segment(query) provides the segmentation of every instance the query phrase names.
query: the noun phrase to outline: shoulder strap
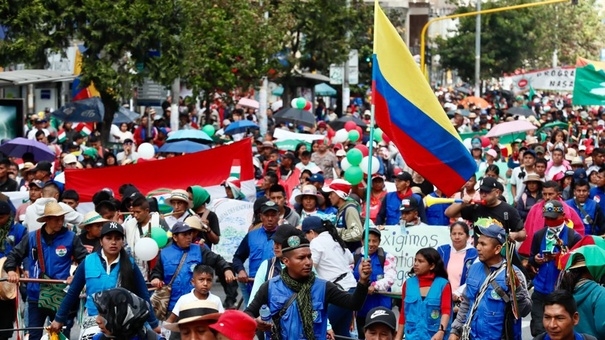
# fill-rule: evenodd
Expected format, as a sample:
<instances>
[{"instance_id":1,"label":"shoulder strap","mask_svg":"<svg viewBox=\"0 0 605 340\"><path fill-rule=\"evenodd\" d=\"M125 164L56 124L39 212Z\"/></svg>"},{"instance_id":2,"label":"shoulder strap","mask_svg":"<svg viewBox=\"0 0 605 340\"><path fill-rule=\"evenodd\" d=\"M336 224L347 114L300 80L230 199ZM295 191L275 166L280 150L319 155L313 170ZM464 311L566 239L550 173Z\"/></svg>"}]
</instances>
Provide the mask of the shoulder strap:
<instances>
[{"instance_id":1,"label":"shoulder strap","mask_svg":"<svg viewBox=\"0 0 605 340\"><path fill-rule=\"evenodd\" d=\"M267 263L270 268L268 268L266 276L265 281L267 281L273 277L274 270L275 268L275 264L277 260L277 257L273 257L273 259Z\"/></svg>"},{"instance_id":2,"label":"shoulder strap","mask_svg":"<svg viewBox=\"0 0 605 340\"><path fill-rule=\"evenodd\" d=\"M177 268L168 285L172 285L179 272L183 265L188 254L188 252L184 252L182 256L179 264Z\"/></svg>"},{"instance_id":3,"label":"shoulder strap","mask_svg":"<svg viewBox=\"0 0 605 340\"><path fill-rule=\"evenodd\" d=\"M594 220L592 218L586 211L578 201L574 197L574 202L580 211L583 216L584 214L584 218L591 226L594 224ZM582 217L581 215L580 217Z\"/></svg>"},{"instance_id":4,"label":"shoulder strap","mask_svg":"<svg viewBox=\"0 0 605 340\"><path fill-rule=\"evenodd\" d=\"M45 268L44 261L43 252L41 244L41 229L36 230L36 240L37 246L36 244L38 256L38 260L41 272L45 273Z\"/></svg>"},{"instance_id":5,"label":"shoulder strap","mask_svg":"<svg viewBox=\"0 0 605 340\"><path fill-rule=\"evenodd\" d=\"M499 296L507 303L511 300L509 296L500 285L496 282L495 277L494 278L494 279L490 281L490 284ZM485 273L489 278L490 271L487 265L484 264L484 269ZM502 265L505 266L504 262Z\"/></svg>"},{"instance_id":6,"label":"shoulder strap","mask_svg":"<svg viewBox=\"0 0 605 340\"><path fill-rule=\"evenodd\" d=\"M275 323L275 320L281 320L281 319L286 312L289 307L293 302L296 298L298 293L294 292L291 296L281 309L276 316L273 317Z\"/></svg>"}]
</instances>

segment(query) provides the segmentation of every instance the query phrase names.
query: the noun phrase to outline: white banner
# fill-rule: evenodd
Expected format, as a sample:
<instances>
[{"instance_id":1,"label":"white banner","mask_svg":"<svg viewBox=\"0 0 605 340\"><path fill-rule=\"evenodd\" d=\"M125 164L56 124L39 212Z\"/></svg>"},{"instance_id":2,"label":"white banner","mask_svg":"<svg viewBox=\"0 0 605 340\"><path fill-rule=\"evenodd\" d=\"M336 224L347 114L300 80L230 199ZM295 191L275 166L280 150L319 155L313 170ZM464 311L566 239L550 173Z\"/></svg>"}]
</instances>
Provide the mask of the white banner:
<instances>
[{"instance_id":1,"label":"white banner","mask_svg":"<svg viewBox=\"0 0 605 340\"><path fill-rule=\"evenodd\" d=\"M274 130L273 137L279 141L286 140L299 140L311 143L315 140L321 140L326 137L322 135L308 134L296 133L283 129L278 128Z\"/></svg>"},{"instance_id":2,"label":"white banner","mask_svg":"<svg viewBox=\"0 0 605 340\"><path fill-rule=\"evenodd\" d=\"M218 244L212 247L212 251L219 254L229 262L231 262L234 254L242 240L247 233L248 229L252 222L253 214L253 203L236 200L226 199L219 199L213 201L209 209L215 212L218 218L221 232L220 240Z\"/></svg>"},{"instance_id":3,"label":"white banner","mask_svg":"<svg viewBox=\"0 0 605 340\"><path fill-rule=\"evenodd\" d=\"M530 85L536 90L548 90L572 92L574 87L575 71L575 67L561 67L531 71L524 74L516 75L504 78L504 87L508 89L512 87L513 92L518 92L530 89Z\"/></svg>"},{"instance_id":4,"label":"white banner","mask_svg":"<svg viewBox=\"0 0 605 340\"><path fill-rule=\"evenodd\" d=\"M382 232L380 248L381 246L386 253L394 255L397 263L397 278L394 284L391 288L392 292L400 293L404 281L408 278L408 274L413 267L416 253L421 249L429 247L436 248L441 245L446 244L451 244L449 228L446 226L409 227L404 229L400 225L386 226Z\"/></svg>"}]
</instances>

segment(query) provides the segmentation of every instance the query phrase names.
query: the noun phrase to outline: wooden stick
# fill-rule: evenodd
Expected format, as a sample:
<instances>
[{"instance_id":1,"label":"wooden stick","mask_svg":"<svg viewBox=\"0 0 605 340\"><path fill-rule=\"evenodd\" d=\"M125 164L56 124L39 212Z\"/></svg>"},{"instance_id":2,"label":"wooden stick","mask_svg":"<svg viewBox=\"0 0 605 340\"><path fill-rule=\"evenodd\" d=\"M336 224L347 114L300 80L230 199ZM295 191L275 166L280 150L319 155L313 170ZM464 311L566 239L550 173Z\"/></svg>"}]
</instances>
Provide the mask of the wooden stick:
<instances>
[{"instance_id":1,"label":"wooden stick","mask_svg":"<svg viewBox=\"0 0 605 340\"><path fill-rule=\"evenodd\" d=\"M59 284L67 284L67 280L49 279L28 278L19 278L19 282L32 283L40 283ZM4 282L8 281L8 278L0 278L0 282Z\"/></svg>"}]
</instances>

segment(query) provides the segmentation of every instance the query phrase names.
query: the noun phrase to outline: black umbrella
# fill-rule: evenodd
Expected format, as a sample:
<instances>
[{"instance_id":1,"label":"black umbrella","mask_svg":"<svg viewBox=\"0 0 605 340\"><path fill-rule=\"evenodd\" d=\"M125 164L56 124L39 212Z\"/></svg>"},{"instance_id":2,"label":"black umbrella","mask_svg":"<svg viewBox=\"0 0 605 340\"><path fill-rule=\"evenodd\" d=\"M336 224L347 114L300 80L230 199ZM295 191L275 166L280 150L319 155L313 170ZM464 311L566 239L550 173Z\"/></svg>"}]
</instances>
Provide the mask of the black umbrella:
<instances>
[{"instance_id":1,"label":"black umbrella","mask_svg":"<svg viewBox=\"0 0 605 340\"><path fill-rule=\"evenodd\" d=\"M299 109L291 108L283 109L272 115L277 123L292 123L296 125L302 125L310 127L315 127L315 116L311 112Z\"/></svg>"},{"instance_id":2,"label":"black umbrella","mask_svg":"<svg viewBox=\"0 0 605 340\"><path fill-rule=\"evenodd\" d=\"M354 116L349 115L338 118L337 120L336 120L329 123L330 126L335 130L339 130L345 127L345 124L350 121L354 121L356 125L361 127L363 132L367 129L367 124L360 119Z\"/></svg>"},{"instance_id":3,"label":"black umbrella","mask_svg":"<svg viewBox=\"0 0 605 340\"><path fill-rule=\"evenodd\" d=\"M105 114L104 105L99 97L92 97L89 98L69 103L51 113L53 117L65 122L102 122Z\"/></svg>"},{"instance_id":4,"label":"black umbrella","mask_svg":"<svg viewBox=\"0 0 605 340\"><path fill-rule=\"evenodd\" d=\"M465 94L468 95L471 93L471 89L470 89L466 87L458 87L454 89L456 90L454 91L463 93Z\"/></svg>"},{"instance_id":5,"label":"black umbrella","mask_svg":"<svg viewBox=\"0 0 605 340\"><path fill-rule=\"evenodd\" d=\"M534 113L531 109L522 107L513 107L506 110L507 113L513 115L520 115L528 117L534 115Z\"/></svg>"},{"instance_id":6,"label":"black umbrella","mask_svg":"<svg viewBox=\"0 0 605 340\"><path fill-rule=\"evenodd\" d=\"M114 118L112 122L114 124L131 123L135 121L139 118L139 114L133 111L127 109L123 107L120 107L114 114Z\"/></svg>"}]
</instances>

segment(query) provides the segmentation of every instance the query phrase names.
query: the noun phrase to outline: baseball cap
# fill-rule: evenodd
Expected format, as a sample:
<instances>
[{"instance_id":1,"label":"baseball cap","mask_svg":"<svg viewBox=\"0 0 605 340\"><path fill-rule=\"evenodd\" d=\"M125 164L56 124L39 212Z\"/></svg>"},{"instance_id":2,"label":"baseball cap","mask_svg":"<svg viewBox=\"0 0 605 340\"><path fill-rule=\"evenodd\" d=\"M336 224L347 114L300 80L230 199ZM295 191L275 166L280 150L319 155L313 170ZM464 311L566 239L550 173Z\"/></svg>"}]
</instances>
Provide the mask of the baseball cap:
<instances>
[{"instance_id":1,"label":"baseball cap","mask_svg":"<svg viewBox=\"0 0 605 340\"><path fill-rule=\"evenodd\" d=\"M524 156L530 154L528 155L532 155L535 158L537 158L536 153L534 150L529 149L524 152Z\"/></svg>"},{"instance_id":2,"label":"baseball cap","mask_svg":"<svg viewBox=\"0 0 605 340\"><path fill-rule=\"evenodd\" d=\"M369 229L369 233L375 234L376 235L380 238L382 234L381 235L381 231L377 228L375 227L370 227Z\"/></svg>"},{"instance_id":3,"label":"baseball cap","mask_svg":"<svg viewBox=\"0 0 605 340\"><path fill-rule=\"evenodd\" d=\"M543 146L536 146L534 149L534 150L536 154L540 153L544 154L545 152L545 150Z\"/></svg>"},{"instance_id":4,"label":"baseball cap","mask_svg":"<svg viewBox=\"0 0 605 340\"><path fill-rule=\"evenodd\" d=\"M39 180L33 180L29 182L29 184L30 188L33 184L33 186L37 186L39 188L43 188L44 186L44 182L43 182Z\"/></svg>"},{"instance_id":5,"label":"baseball cap","mask_svg":"<svg viewBox=\"0 0 605 340\"><path fill-rule=\"evenodd\" d=\"M101 237L112 232L117 232L121 234L121 235L125 235L124 230L121 224L120 224L116 222L112 221L110 222L106 222L102 227L101 233Z\"/></svg>"},{"instance_id":6,"label":"baseball cap","mask_svg":"<svg viewBox=\"0 0 605 340\"><path fill-rule=\"evenodd\" d=\"M499 189L500 187L498 182L496 178L490 177L484 177L481 182L480 185L480 190L484 191L488 191L490 192L494 189Z\"/></svg>"},{"instance_id":7,"label":"baseball cap","mask_svg":"<svg viewBox=\"0 0 605 340\"><path fill-rule=\"evenodd\" d=\"M327 193L331 192L335 192L340 198L345 199L347 198L350 193L351 189L351 185L348 181L340 179L336 179L327 187L323 187L323 191Z\"/></svg>"},{"instance_id":8,"label":"baseball cap","mask_svg":"<svg viewBox=\"0 0 605 340\"><path fill-rule=\"evenodd\" d=\"M396 179L406 181L412 181L412 177L410 173L405 171L401 171L403 172L399 172L396 176Z\"/></svg>"},{"instance_id":9,"label":"baseball cap","mask_svg":"<svg viewBox=\"0 0 605 340\"><path fill-rule=\"evenodd\" d=\"M323 184L325 180L323 175L318 173L317 173L308 178L308 181L311 183L321 183Z\"/></svg>"},{"instance_id":10,"label":"baseball cap","mask_svg":"<svg viewBox=\"0 0 605 340\"><path fill-rule=\"evenodd\" d=\"M261 206L260 211L263 214L269 211L274 211L278 212L279 210L279 206L274 202L269 200L269 201L266 202Z\"/></svg>"},{"instance_id":11,"label":"baseball cap","mask_svg":"<svg viewBox=\"0 0 605 340\"><path fill-rule=\"evenodd\" d=\"M231 340L250 340L254 339L257 325L255 320L247 314L238 310L227 310L221 314L216 323L210 325L209 327L225 336L226 337Z\"/></svg>"},{"instance_id":12,"label":"baseball cap","mask_svg":"<svg viewBox=\"0 0 605 340\"><path fill-rule=\"evenodd\" d=\"M6 215L11 213L11 209L9 203L5 201L0 201L0 215Z\"/></svg>"},{"instance_id":13,"label":"baseball cap","mask_svg":"<svg viewBox=\"0 0 605 340\"><path fill-rule=\"evenodd\" d=\"M282 157L283 158L287 158L293 160L295 160L295 155L293 153L289 152L285 153Z\"/></svg>"},{"instance_id":14,"label":"baseball cap","mask_svg":"<svg viewBox=\"0 0 605 340\"><path fill-rule=\"evenodd\" d=\"M173 236L174 234L187 232L194 229L194 228L183 222L179 221L175 223L172 228L172 232Z\"/></svg>"},{"instance_id":15,"label":"baseball cap","mask_svg":"<svg viewBox=\"0 0 605 340\"><path fill-rule=\"evenodd\" d=\"M346 157L346 152L344 150L340 149L336 152L335 156L336 155L338 157Z\"/></svg>"},{"instance_id":16,"label":"baseball cap","mask_svg":"<svg viewBox=\"0 0 605 340\"><path fill-rule=\"evenodd\" d=\"M478 233L487 237L493 238L497 240L500 244L504 244L504 243L506 239L506 234L505 230L501 227L495 224L492 224L487 227L484 227L478 226Z\"/></svg>"},{"instance_id":17,"label":"baseball cap","mask_svg":"<svg viewBox=\"0 0 605 340\"><path fill-rule=\"evenodd\" d=\"M410 196L410 197L402 199L401 201L400 210L403 212L418 210L419 206L419 202L418 201L414 196Z\"/></svg>"},{"instance_id":18,"label":"baseball cap","mask_svg":"<svg viewBox=\"0 0 605 340\"><path fill-rule=\"evenodd\" d=\"M35 172L38 171L44 171L51 172L52 165L50 162L46 161L41 161L37 163L35 167L30 170L31 171Z\"/></svg>"},{"instance_id":19,"label":"baseball cap","mask_svg":"<svg viewBox=\"0 0 605 340\"><path fill-rule=\"evenodd\" d=\"M383 324L390 328L394 334L396 330L396 324L397 322L396 317L393 311L387 308L379 306L381 307L376 307L370 310L367 314L365 321L365 326L364 330L368 329L371 325L378 324Z\"/></svg>"},{"instance_id":20,"label":"baseball cap","mask_svg":"<svg viewBox=\"0 0 605 340\"><path fill-rule=\"evenodd\" d=\"M274 148L274 143L269 141L265 141L262 143L262 147L265 148Z\"/></svg>"},{"instance_id":21,"label":"baseball cap","mask_svg":"<svg viewBox=\"0 0 605 340\"><path fill-rule=\"evenodd\" d=\"M64 166L65 165L70 164L77 163L77 159L76 156L70 153L64 156L62 161Z\"/></svg>"},{"instance_id":22,"label":"baseball cap","mask_svg":"<svg viewBox=\"0 0 605 340\"><path fill-rule=\"evenodd\" d=\"M306 233L312 230L323 227L323 221L320 217L316 216L309 216L303 220L301 228L304 233Z\"/></svg>"},{"instance_id":23,"label":"baseball cap","mask_svg":"<svg viewBox=\"0 0 605 340\"><path fill-rule=\"evenodd\" d=\"M548 200L544 205L542 211L543 217L548 218L555 219L559 217L564 211L563 206L561 202L557 200Z\"/></svg>"}]
</instances>

